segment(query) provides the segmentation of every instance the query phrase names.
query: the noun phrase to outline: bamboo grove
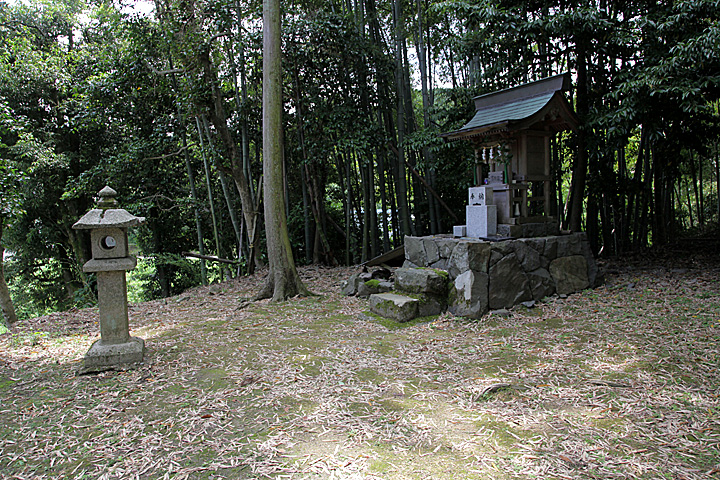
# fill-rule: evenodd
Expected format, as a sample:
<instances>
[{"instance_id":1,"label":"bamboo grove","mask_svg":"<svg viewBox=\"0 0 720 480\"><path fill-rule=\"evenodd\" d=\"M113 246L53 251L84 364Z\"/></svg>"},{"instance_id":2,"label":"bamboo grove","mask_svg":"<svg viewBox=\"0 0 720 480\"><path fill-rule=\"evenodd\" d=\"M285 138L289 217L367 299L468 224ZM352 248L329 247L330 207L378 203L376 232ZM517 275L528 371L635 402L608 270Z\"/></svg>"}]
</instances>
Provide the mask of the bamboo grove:
<instances>
[{"instance_id":1,"label":"bamboo grove","mask_svg":"<svg viewBox=\"0 0 720 480\"><path fill-rule=\"evenodd\" d=\"M474 155L470 145L440 141L438 134L456 129L472 116L472 97L567 71L574 81L570 99L583 123L579 131L557 137L552 146L559 218L565 229L586 230L597 253L613 255L671 241L681 234L696 235L716 228L720 214L720 146L718 134L720 87L720 5L709 0L671 2L432 0L299 0L282 2L285 197L293 250L299 263L357 264L400 245L404 236L446 233L463 222L466 187L473 185ZM210 278L251 272L264 265L261 114L262 4L254 0L158 0L154 3L89 0L47 0L19 3L0 0L0 213L0 245L12 253L4 268L17 299L39 310L81 304L92 296L93 283L78 268L88 257L88 247L69 227L92 205L94 194L107 183L120 192L124 207L149 219L135 240L150 268L146 276L147 297L167 296ZM230 263L189 261L185 252ZM128 7L143 5L145 14Z\"/></svg>"}]
</instances>

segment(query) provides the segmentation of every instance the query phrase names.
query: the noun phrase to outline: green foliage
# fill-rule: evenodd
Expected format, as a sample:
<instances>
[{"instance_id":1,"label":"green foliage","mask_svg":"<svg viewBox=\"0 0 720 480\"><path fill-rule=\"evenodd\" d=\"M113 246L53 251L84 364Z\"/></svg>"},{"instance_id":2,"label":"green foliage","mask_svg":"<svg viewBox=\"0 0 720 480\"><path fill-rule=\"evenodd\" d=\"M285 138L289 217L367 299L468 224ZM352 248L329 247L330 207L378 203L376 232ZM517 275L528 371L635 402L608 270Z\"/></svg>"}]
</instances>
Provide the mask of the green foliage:
<instances>
[{"instance_id":1,"label":"green foliage","mask_svg":"<svg viewBox=\"0 0 720 480\"><path fill-rule=\"evenodd\" d=\"M21 188L24 176L23 172L4 158L0 158L0 218L10 217L22 213L23 203L21 193Z\"/></svg>"},{"instance_id":2,"label":"green foliage","mask_svg":"<svg viewBox=\"0 0 720 480\"><path fill-rule=\"evenodd\" d=\"M576 134L559 135L552 166L561 200L565 203L582 146L588 158L587 182L581 193L591 208L584 221L593 244L620 251L669 238L663 228L703 229L717 222L717 190L713 162L720 133L718 105L720 98L720 7L713 1L598 3L544 1L438 0L405 4L399 23L401 55L396 55L394 2L291 2L283 7L283 81L285 162L290 235L295 252L327 263L348 256L353 262L400 241L400 178L408 181L407 195L416 234L449 231L447 212L438 206L434 223L430 220L431 193L397 161L399 150L451 209L462 217L467 189L473 182L474 151L470 142L443 142L437 134L460 128L472 116L474 96L565 71L573 73L570 99L583 118L584 145ZM195 213L205 237L211 238L209 195L214 195L219 244L205 240L204 249L227 258L237 258L235 235L218 177L218 170L230 177L240 168L248 175L255 196L261 179L261 6L258 2L213 0L163 2L153 17L129 16L109 1L48 0L0 5L0 213L5 229L2 241L12 255L12 283L17 304L26 303L24 315L93 302L93 278L82 273L81 265L89 258L88 239L70 226L93 205L95 193L108 183L120 193L121 206L148 221L133 233L141 255L149 258L138 267L136 299L172 294L198 282L196 266L181 259L181 251L198 249ZM426 99L421 93L414 58L421 37L427 52L429 85ZM249 153L242 165L233 165L228 144L241 146L245 137ZM194 117L205 116L211 125L202 152ZM692 179L691 157L704 164L704 181ZM404 138L398 146L398 107L404 99ZM230 209L238 209L237 193L230 181ZM197 200L190 196L188 172L195 176ZM204 178L203 153L211 161L209 182ZM315 190L306 190L307 210L303 205L303 182ZM406 98L398 81L411 88ZM216 129L224 121L229 132Z\"/></svg>"},{"instance_id":3,"label":"green foliage","mask_svg":"<svg viewBox=\"0 0 720 480\"><path fill-rule=\"evenodd\" d=\"M9 287L18 319L21 320L51 313L59 309L66 309L76 305L87 306L93 303L92 299L79 289L75 290L71 296L62 281L57 280L62 277L62 269L60 263L54 259L38 261L31 265L24 264L21 259L11 257L4 262L4 266Z\"/></svg>"},{"instance_id":4,"label":"green foliage","mask_svg":"<svg viewBox=\"0 0 720 480\"><path fill-rule=\"evenodd\" d=\"M129 291L129 301L133 302L146 301L164 296L163 283L167 282L169 286L169 295L176 295L189 288L200 284L200 272L199 265L175 254L158 254L145 257L138 263L138 268L131 273L131 282L134 288Z\"/></svg>"}]
</instances>

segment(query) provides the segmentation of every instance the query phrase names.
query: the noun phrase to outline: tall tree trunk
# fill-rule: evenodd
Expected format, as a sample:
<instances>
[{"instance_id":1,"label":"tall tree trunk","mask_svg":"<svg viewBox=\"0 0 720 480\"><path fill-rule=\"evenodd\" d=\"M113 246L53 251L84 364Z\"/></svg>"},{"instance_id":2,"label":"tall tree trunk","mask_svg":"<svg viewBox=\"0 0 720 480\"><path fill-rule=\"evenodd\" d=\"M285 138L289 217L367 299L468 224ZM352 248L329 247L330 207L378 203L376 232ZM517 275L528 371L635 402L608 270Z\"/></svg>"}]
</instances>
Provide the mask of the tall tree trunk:
<instances>
[{"instance_id":1,"label":"tall tree trunk","mask_svg":"<svg viewBox=\"0 0 720 480\"><path fill-rule=\"evenodd\" d=\"M563 192L562 188L563 184L562 175L562 165L560 161L559 149L559 141L556 137L552 137L551 142L551 151L555 180L555 205L556 211L554 212L557 217L559 226L564 223L563 206L564 203L563 198Z\"/></svg>"},{"instance_id":2,"label":"tall tree trunk","mask_svg":"<svg viewBox=\"0 0 720 480\"><path fill-rule=\"evenodd\" d=\"M699 202L700 214L699 221L702 229L705 225L704 191L703 187L704 183L703 166L703 157L698 156L699 190Z\"/></svg>"},{"instance_id":3,"label":"tall tree trunk","mask_svg":"<svg viewBox=\"0 0 720 480\"><path fill-rule=\"evenodd\" d=\"M355 155L355 159L359 173L360 171L360 183L362 198L362 233L361 262L368 261L370 239L369 241L370 231L369 226L370 220L369 213L369 206L370 202L367 187L369 179L367 177L367 170L361 162L359 156Z\"/></svg>"},{"instance_id":4,"label":"tall tree trunk","mask_svg":"<svg viewBox=\"0 0 720 480\"><path fill-rule=\"evenodd\" d=\"M231 132L228 124L223 95L217 84L216 73L213 68L210 58L209 45L198 54L198 60L202 68L205 80L211 88L212 106L208 111L213 125L221 140L225 153L231 164L231 173L240 196L243 214L247 228L249 241L248 264L248 272L253 273L256 264L260 263L256 247L259 228L259 203L253 196L250 185L250 181L245 170L244 161Z\"/></svg>"},{"instance_id":5,"label":"tall tree trunk","mask_svg":"<svg viewBox=\"0 0 720 480\"><path fill-rule=\"evenodd\" d=\"M4 218L0 217L0 307L2 310L2 318L6 328L11 328L12 325L17 322L17 316L13 305L8 286L5 280L4 269L4 247L2 243L2 238L5 222Z\"/></svg>"},{"instance_id":6,"label":"tall tree trunk","mask_svg":"<svg viewBox=\"0 0 720 480\"><path fill-rule=\"evenodd\" d=\"M690 195L690 187L688 183L687 177L685 177L685 187L686 193L687 203L689 218L689 228L694 228L692 201ZM681 182L678 182L679 188L680 189ZM677 196L681 199L680 195Z\"/></svg>"},{"instance_id":7,"label":"tall tree trunk","mask_svg":"<svg viewBox=\"0 0 720 480\"><path fill-rule=\"evenodd\" d=\"M455 90L458 86L455 69L455 65L453 48L448 41L448 65L451 78L452 89ZM450 38L452 37L452 31L449 20L448 16L443 17L444 25L446 29L447 37Z\"/></svg>"},{"instance_id":8,"label":"tall tree trunk","mask_svg":"<svg viewBox=\"0 0 720 480\"><path fill-rule=\"evenodd\" d=\"M628 228L626 234L625 241L629 249L632 245L631 234L636 238L638 233L640 213L639 207L642 201L642 196L643 192L642 187L642 172L645 161L645 157L647 153L647 138L646 128L641 125L641 130L640 141L632 183L631 193L629 196L626 216L628 220Z\"/></svg>"},{"instance_id":9,"label":"tall tree trunk","mask_svg":"<svg viewBox=\"0 0 720 480\"><path fill-rule=\"evenodd\" d=\"M694 196L695 200L694 205L696 209L698 222L702 228L702 222L700 201L700 197L698 187L698 180L697 171L695 163L695 155L691 153L690 158L690 166L692 178L692 182L694 191ZM693 207L693 203L689 203L688 207L691 211Z\"/></svg>"},{"instance_id":10,"label":"tall tree trunk","mask_svg":"<svg viewBox=\"0 0 720 480\"><path fill-rule=\"evenodd\" d=\"M187 144L186 131L184 120L181 121L182 140L186 167L192 200L193 200L198 248L198 253L201 255L205 255L204 244L199 207L199 201L195 185L195 180ZM203 285L207 285L208 281L206 261L201 258L200 260L201 274L201 281Z\"/></svg>"},{"instance_id":11,"label":"tall tree trunk","mask_svg":"<svg viewBox=\"0 0 720 480\"><path fill-rule=\"evenodd\" d=\"M312 259L316 264L321 262L330 265L336 266L337 262L334 257L327 237L324 222L325 213L323 199L324 195L322 189L323 182L322 179L318 180L318 171L309 162L305 162L304 166L305 172L305 176L308 181L307 186L310 199L311 210L315 221L315 235L316 241L315 254ZM322 249L322 256L320 254Z\"/></svg>"},{"instance_id":12,"label":"tall tree trunk","mask_svg":"<svg viewBox=\"0 0 720 480\"><path fill-rule=\"evenodd\" d=\"M715 149L716 149L715 154L715 170L716 190L715 190L717 201L717 209L718 221L720 224L720 147L716 142Z\"/></svg>"},{"instance_id":13,"label":"tall tree trunk","mask_svg":"<svg viewBox=\"0 0 720 480\"><path fill-rule=\"evenodd\" d=\"M677 210L682 210L682 204L683 200L682 195L682 179L680 178L675 186L675 190L674 195L675 201L673 204L673 208ZM685 231L689 228L686 224L684 215L682 215L680 219L680 225Z\"/></svg>"},{"instance_id":14,"label":"tall tree trunk","mask_svg":"<svg viewBox=\"0 0 720 480\"><path fill-rule=\"evenodd\" d=\"M405 166L405 152L404 141L406 119L405 104L405 71L403 59L403 45L405 41L402 19L403 19L401 0L394 0L395 36L396 83L397 91L397 147L398 154L395 167L396 181L396 194L402 231L402 235L411 235L411 230L408 200L408 190Z\"/></svg>"},{"instance_id":15,"label":"tall tree trunk","mask_svg":"<svg viewBox=\"0 0 720 480\"><path fill-rule=\"evenodd\" d=\"M228 212L235 235L237 250L237 256L239 260L242 256L242 232L240 224L237 217L236 210L233 204L231 193L225 174L220 168L219 162L217 157L216 150L213 145L210 128L207 120L203 115L202 119L203 129L207 139L210 152L213 160L213 164L217 170L220 181L223 194Z\"/></svg>"},{"instance_id":16,"label":"tall tree trunk","mask_svg":"<svg viewBox=\"0 0 720 480\"><path fill-rule=\"evenodd\" d=\"M295 264L290 243L285 212L283 188L282 104L281 27L280 0L263 0L263 163L264 203L269 270L265 285L257 295L257 298L272 298L272 301L282 301L297 295L306 295L310 293L300 279Z\"/></svg>"},{"instance_id":17,"label":"tall tree trunk","mask_svg":"<svg viewBox=\"0 0 720 480\"><path fill-rule=\"evenodd\" d=\"M247 82L246 74L244 46L241 34L243 30L242 23L241 9L239 0L236 0L236 5L239 39L238 43L240 60L239 67L240 78L241 100L240 108L241 112L241 136L242 148L243 168L248 181L249 190L252 198L255 198L254 184L252 179L249 149L248 119L248 115L245 107L248 101ZM256 241L252 237L249 241Z\"/></svg>"},{"instance_id":18,"label":"tall tree trunk","mask_svg":"<svg viewBox=\"0 0 720 480\"><path fill-rule=\"evenodd\" d=\"M616 254L618 255L623 253L627 244L627 233L630 219L627 215L628 210L627 205L630 200L632 190L630 187L631 178L630 180L627 164L626 152L624 147L620 147L617 151L619 165L618 172L619 183L622 191L616 195L617 202L614 206L614 215L616 218L615 232L614 233L616 248Z\"/></svg>"},{"instance_id":19,"label":"tall tree trunk","mask_svg":"<svg viewBox=\"0 0 720 480\"><path fill-rule=\"evenodd\" d=\"M665 166L665 151L660 156L654 155L653 162L654 169L653 182L654 206L654 210L652 219L653 233L652 237L654 245L663 245L667 242L668 224L669 218L666 217L665 206L666 189Z\"/></svg>"},{"instance_id":20,"label":"tall tree trunk","mask_svg":"<svg viewBox=\"0 0 720 480\"><path fill-rule=\"evenodd\" d=\"M154 250L157 254L165 253L165 243L163 236L163 231L162 226L155 220L159 218L160 211L156 204L153 204L149 210L147 225L151 232L153 242ZM168 298L171 293L167 269L167 263L158 255L156 258L156 266L157 280L160 287L162 298Z\"/></svg>"},{"instance_id":21,"label":"tall tree trunk","mask_svg":"<svg viewBox=\"0 0 720 480\"><path fill-rule=\"evenodd\" d=\"M587 135L585 122L587 117L589 107L588 102L587 73L587 51L585 39L578 39L577 44L577 113L581 122L577 139L577 154L573 170L570 197L570 208L568 216L568 225L570 230L576 232L582 230L582 218L588 163Z\"/></svg>"},{"instance_id":22,"label":"tall tree trunk","mask_svg":"<svg viewBox=\"0 0 720 480\"><path fill-rule=\"evenodd\" d=\"M644 177L642 184L642 193L636 207L636 227L634 230L636 233L634 244L636 250L641 248L647 246L647 242L649 222L648 218L654 208L653 204L652 189L655 149L650 145L646 145L643 160Z\"/></svg>"},{"instance_id":23,"label":"tall tree trunk","mask_svg":"<svg viewBox=\"0 0 720 480\"><path fill-rule=\"evenodd\" d=\"M372 155L368 154L368 161L366 162L367 176L367 193L369 202L367 207L369 214L370 251L371 258L375 258L378 254L379 242L377 216L377 205L375 191L375 172L373 166Z\"/></svg>"},{"instance_id":24,"label":"tall tree trunk","mask_svg":"<svg viewBox=\"0 0 720 480\"><path fill-rule=\"evenodd\" d=\"M420 72L422 102L423 104L423 127L425 131L429 130L431 126L429 114L431 107L432 107L428 85L427 55L424 38L423 7L422 9L423 0L417 0L417 24L416 46L418 53L418 60ZM438 223L435 215L436 211L435 202L433 196L427 191L428 206L430 229L430 233L434 234L438 233ZM427 147L423 147L422 152L428 184L432 186L432 166L434 163L433 155Z\"/></svg>"},{"instance_id":25,"label":"tall tree trunk","mask_svg":"<svg viewBox=\"0 0 720 480\"><path fill-rule=\"evenodd\" d=\"M316 264L321 262L331 265L336 265L337 263L332 254L325 230L325 227L322 221L324 216L324 195L321 187L325 183L322 181L318 181L318 174L315 162L312 162L308 157L305 145L304 126L304 121L299 78L296 69L293 69L293 77L295 85L296 114L298 126L298 140L301 148L302 158L302 167L306 184L303 186L307 189L312 213L315 223L315 231L316 245L313 260ZM321 247L323 252L321 259L319 254Z\"/></svg>"},{"instance_id":26,"label":"tall tree trunk","mask_svg":"<svg viewBox=\"0 0 720 480\"><path fill-rule=\"evenodd\" d=\"M350 265L353 263L354 257L351 250L352 244L352 190L351 167L349 163L344 160L344 156L338 153L337 161L338 167L338 178L340 178L345 192L344 201L345 227L345 255L346 265Z\"/></svg>"},{"instance_id":27,"label":"tall tree trunk","mask_svg":"<svg viewBox=\"0 0 720 480\"><path fill-rule=\"evenodd\" d=\"M184 115L183 116L180 103L178 100L176 108L180 127L180 136L182 140L183 153L188 177L189 187L194 206L194 215L195 219L198 248L198 252L201 256L205 255L204 244L200 212L199 201L196 190L195 179L187 143L187 126ZM201 281L203 285L207 285L208 281L206 259L200 258L201 276ZM179 98L179 90L176 75L173 73L171 77L173 87ZM174 64L171 55L168 62L172 71L174 69Z\"/></svg>"},{"instance_id":28,"label":"tall tree trunk","mask_svg":"<svg viewBox=\"0 0 720 480\"><path fill-rule=\"evenodd\" d=\"M391 177L391 180L388 185L389 185L389 191L392 231L393 244L392 246L393 248L398 247L403 240L401 236L401 231L400 222L398 216L398 209L396 201L397 197L395 194L395 181Z\"/></svg>"},{"instance_id":29,"label":"tall tree trunk","mask_svg":"<svg viewBox=\"0 0 720 480\"><path fill-rule=\"evenodd\" d=\"M214 199L212 191L211 175L209 166L205 152L205 145L204 145L202 128L198 117L196 117L196 123L197 131L201 145L201 154L203 162L206 180L206 184L208 200L208 204L210 209L217 256L221 258L223 257L221 250L218 229L217 220L214 203ZM222 280L222 269L220 269L221 275L221 282Z\"/></svg>"},{"instance_id":30,"label":"tall tree trunk","mask_svg":"<svg viewBox=\"0 0 720 480\"><path fill-rule=\"evenodd\" d=\"M311 215L309 197L307 186L307 179L304 168L300 167L302 187L303 208L304 228L305 252L305 260L307 264L311 263L312 259L311 245L312 233Z\"/></svg>"}]
</instances>

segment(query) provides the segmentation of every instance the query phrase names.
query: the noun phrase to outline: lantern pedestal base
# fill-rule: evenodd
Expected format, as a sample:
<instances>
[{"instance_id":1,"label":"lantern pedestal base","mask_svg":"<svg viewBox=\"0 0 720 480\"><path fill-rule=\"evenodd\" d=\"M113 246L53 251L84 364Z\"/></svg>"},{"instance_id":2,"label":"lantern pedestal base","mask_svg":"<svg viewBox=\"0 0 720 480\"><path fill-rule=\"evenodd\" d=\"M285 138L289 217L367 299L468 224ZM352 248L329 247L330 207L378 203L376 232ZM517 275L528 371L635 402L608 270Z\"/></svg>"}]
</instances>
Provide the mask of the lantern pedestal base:
<instances>
[{"instance_id":1,"label":"lantern pedestal base","mask_svg":"<svg viewBox=\"0 0 720 480\"><path fill-rule=\"evenodd\" d=\"M126 367L130 364L142 362L143 360L145 348L143 339L131 336L127 342L118 344L103 344L101 340L96 341L91 347L84 357L84 367L81 373L87 373L97 371L107 370L119 367Z\"/></svg>"}]
</instances>

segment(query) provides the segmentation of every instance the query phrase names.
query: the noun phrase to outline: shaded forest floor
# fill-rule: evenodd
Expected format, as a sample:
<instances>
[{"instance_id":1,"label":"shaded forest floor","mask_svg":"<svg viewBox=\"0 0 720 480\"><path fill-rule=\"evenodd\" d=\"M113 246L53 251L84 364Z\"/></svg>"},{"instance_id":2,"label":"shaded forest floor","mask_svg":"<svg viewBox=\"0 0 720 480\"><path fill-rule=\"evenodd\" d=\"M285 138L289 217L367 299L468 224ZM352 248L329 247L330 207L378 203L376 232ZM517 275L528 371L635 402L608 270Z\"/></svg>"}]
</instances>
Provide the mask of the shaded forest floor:
<instances>
[{"instance_id":1,"label":"shaded forest floor","mask_svg":"<svg viewBox=\"0 0 720 480\"><path fill-rule=\"evenodd\" d=\"M89 309L37 318L20 325L17 333L0 336L0 478L153 478L400 479L649 478L697 479L720 478L720 255L706 246L603 263L606 285L561 299L551 298L531 309L517 308L505 315L491 314L476 322L445 315L408 326L381 323L366 315L367 301L340 296L340 285L355 269L303 268L302 277L319 296L275 304L245 301L259 288L261 276L229 281L217 287L195 289L173 298L130 306L132 334L146 339L146 364L134 370L75 376L83 355L97 336L97 310Z\"/></svg>"}]
</instances>

